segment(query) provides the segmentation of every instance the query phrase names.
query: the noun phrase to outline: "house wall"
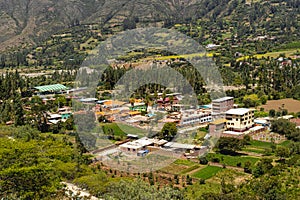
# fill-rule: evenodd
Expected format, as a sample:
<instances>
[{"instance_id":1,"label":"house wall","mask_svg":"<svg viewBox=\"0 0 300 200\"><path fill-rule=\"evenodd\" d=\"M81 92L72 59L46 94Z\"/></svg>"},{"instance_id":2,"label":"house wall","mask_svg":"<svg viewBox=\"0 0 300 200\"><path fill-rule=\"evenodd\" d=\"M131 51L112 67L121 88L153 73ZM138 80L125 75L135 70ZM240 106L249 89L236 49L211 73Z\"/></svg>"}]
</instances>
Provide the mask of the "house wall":
<instances>
[{"instance_id":1,"label":"house wall","mask_svg":"<svg viewBox=\"0 0 300 200\"><path fill-rule=\"evenodd\" d=\"M254 125L254 111L251 110L246 113L247 114L241 115L232 115L226 114L226 118L227 122L226 127L227 125L227 129L235 131L243 131L250 128Z\"/></svg>"},{"instance_id":2,"label":"house wall","mask_svg":"<svg viewBox=\"0 0 300 200\"><path fill-rule=\"evenodd\" d=\"M227 100L220 102L214 102L213 100L212 105L212 109L214 113L222 113L227 111L233 108L234 104L234 99L229 99L231 100Z\"/></svg>"},{"instance_id":3,"label":"house wall","mask_svg":"<svg viewBox=\"0 0 300 200\"><path fill-rule=\"evenodd\" d=\"M181 120L180 125L187 125L198 124L210 122L212 121L212 118L210 114L205 114L191 115L183 114L186 116L183 116Z\"/></svg>"}]
</instances>

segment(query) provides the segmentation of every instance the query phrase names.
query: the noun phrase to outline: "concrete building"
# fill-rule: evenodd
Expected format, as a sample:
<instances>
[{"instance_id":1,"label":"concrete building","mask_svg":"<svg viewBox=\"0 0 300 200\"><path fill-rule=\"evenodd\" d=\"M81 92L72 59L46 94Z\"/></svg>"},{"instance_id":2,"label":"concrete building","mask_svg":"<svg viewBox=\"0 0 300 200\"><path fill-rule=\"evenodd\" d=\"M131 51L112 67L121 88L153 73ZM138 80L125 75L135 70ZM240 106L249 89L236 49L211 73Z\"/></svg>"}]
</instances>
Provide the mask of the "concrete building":
<instances>
[{"instance_id":1,"label":"concrete building","mask_svg":"<svg viewBox=\"0 0 300 200\"><path fill-rule=\"evenodd\" d=\"M225 97L217 99L216 99L212 101L212 112L215 113L223 113L233 108L234 104L234 98L232 97Z\"/></svg>"},{"instance_id":2,"label":"concrete building","mask_svg":"<svg viewBox=\"0 0 300 200\"><path fill-rule=\"evenodd\" d=\"M138 154L136 155L141 156L142 156L146 155L151 149L151 147L155 147L158 148L168 143L168 141L151 138L144 137L137 140L128 142L120 145L120 150L126 153ZM145 152L146 154L144 154Z\"/></svg>"},{"instance_id":3,"label":"concrete building","mask_svg":"<svg viewBox=\"0 0 300 200\"><path fill-rule=\"evenodd\" d=\"M249 129L250 128L254 125L254 110L252 109L243 108L239 108L237 109L231 109L226 112L226 118L227 124L226 122L227 129L231 131L242 132Z\"/></svg>"},{"instance_id":4,"label":"concrete building","mask_svg":"<svg viewBox=\"0 0 300 200\"><path fill-rule=\"evenodd\" d=\"M212 117L210 112L204 112L200 110L189 110L182 112L182 117L179 125L182 126L194 125L198 124L202 124L207 123L212 121Z\"/></svg>"},{"instance_id":5,"label":"concrete building","mask_svg":"<svg viewBox=\"0 0 300 200\"><path fill-rule=\"evenodd\" d=\"M119 146L122 151L125 152L129 153L133 153L137 154L138 152L142 150L146 150L146 147L154 144L154 139L150 139L146 137L133 141L122 144Z\"/></svg>"}]
</instances>

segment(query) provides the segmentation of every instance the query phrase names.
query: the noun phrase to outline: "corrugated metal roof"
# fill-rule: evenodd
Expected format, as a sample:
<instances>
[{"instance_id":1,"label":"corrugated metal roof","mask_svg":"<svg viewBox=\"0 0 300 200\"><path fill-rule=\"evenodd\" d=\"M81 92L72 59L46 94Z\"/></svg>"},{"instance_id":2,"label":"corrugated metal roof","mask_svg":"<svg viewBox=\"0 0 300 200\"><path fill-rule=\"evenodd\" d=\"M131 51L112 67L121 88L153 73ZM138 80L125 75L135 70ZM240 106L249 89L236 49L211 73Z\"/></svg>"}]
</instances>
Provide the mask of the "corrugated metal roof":
<instances>
[{"instance_id":1,"label":"corrugated metal roof","mask_svg":"<svg viewBox=\"0 0 300 200\"><path fill-rule=\"evenodd\" d=\"M33 87L38 90L40 91L38 92L52 92L65 90L69 89L67 87L61 84L56 84L52 85L48 85L42 86Z\"/></svg>"}]
</instances>

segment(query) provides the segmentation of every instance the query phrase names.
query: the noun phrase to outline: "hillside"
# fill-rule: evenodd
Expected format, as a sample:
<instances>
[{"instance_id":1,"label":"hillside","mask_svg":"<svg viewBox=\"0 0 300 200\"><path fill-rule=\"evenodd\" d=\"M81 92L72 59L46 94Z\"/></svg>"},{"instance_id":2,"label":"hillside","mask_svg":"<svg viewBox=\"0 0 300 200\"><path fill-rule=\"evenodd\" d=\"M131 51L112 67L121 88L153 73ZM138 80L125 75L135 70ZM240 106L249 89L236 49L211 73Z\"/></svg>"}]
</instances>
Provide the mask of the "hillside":
<instances>
[{"instance_id":1,"label":"hillside","mask_svg":"<svg viewBox=\"0 0 300 200\"><path fill-rule=\"evenodd\" d=\"M117 27L124 24L128 28L133 28L137 26L144 26L155 23L155 26L165 26L169 27L177 23L188 23L202 19L208 19L209 22L223 21L235 21L239 24L252 27L259 24L264 25L273 22L272 26L263 26L263 30L278 28L287 31L293 32L297 30L299 19L299 6L296 0L291 0L255 1L252 5L244 0L219 0L215 1L207 0L166 0L162 1L156 0L112 0L108 1L104 0L75 0L71 1L65 0L24 0L20 1L12 0L0 0L0 21L2 25L0 28L0 52L9 47L13 47L30 44L37 44L52 34L80 24L99 24L102 28L107 27ZM289 27L283 27L285 23ZM217 25L222 27L222 24Z\"/></svg>"}]
</instances>

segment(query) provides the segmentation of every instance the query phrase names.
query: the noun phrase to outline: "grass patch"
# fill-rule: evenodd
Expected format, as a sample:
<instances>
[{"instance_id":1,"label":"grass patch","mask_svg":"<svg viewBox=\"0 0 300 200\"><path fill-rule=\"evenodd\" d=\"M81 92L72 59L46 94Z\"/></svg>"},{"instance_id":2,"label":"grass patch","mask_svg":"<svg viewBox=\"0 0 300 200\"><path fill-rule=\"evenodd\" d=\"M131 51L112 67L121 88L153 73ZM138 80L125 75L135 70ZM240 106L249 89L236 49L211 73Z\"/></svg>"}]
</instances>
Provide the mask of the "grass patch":
<instances>
[{"instance_id":1,"label":"grass patch","mask_svg":"<svg viewBox=\"0 0 300 200\"><path fill-rule=\"evenodd\" d=\"M206 53L208 54L204 53L194 53L194 54L178 55L164 56L156 57L155 59L159 60L163 60L178 59L180 58L189 59L196 57L202 57L206 56L209 57L213 57L214 53ZM215 53L217 55L219 55L219 53Z\"/></svg>"},{"instance_id":2,"label":"grass patch","mask_svg":"<svg viewBox=\"0 0 300 200\"><path fill-rule=\"evenodd\" d=\"M122 131L116 123L111 123L107 124L101 124L102 129L103 127L104 134L110 134L112 132L114 135L119 136L126 136L126 134L123 130Z\"/></svg>"},{"instance_id":3,"label":"grass patch","mask_svg":"<svg viewBox=\"0 0 300 200\"><path fill-rule=\"evenodd\" d=\"M218 194L220 192L221 188L221 184L207 181L205 184L202 184L196 183L192 185L187 187L185 191L185 196L186 194L187 199L195 199L195 197L200 197L205 193L213 193Z\"/></svg>"},{"instance_id":4,"label":"grass patch","mask_svg":"<svg viewBox=\"0 0 300 200\"><path fill-rule=\"evenodd\" d=\"M145 136L147 133L147 131L142 129L127 125L125 124L119 123L117 124L120 129L124 132L126 133L135 134L141 136Z\"/></svg>"},{"instance_id":5,"label":"grass patch","mask_svg":"<svg viewBox=\"0 0 300 200\"><path fill-rule=\"evenodd\" d=\"M174 164L187 166L190 167L195 165L196 163L189 160L179 159L175 161Z\"/></svg>"},{"instance_id":6,"label":"grass patch","mask_svg":"<svg viewBox=\"0 0 300 200\"><path fill-rule=\"evenodd\" d=\"M246 152L251 152L260 154L264 154L266 150L266 148L261 149L263 148L254 148L248 147L246 148L241 149Z\"/></svg>"},{"instance_id":7,"label":"grass patch","mask_svg":"<svg viewBox=\"0 0 300 200\"><path fill-rule=\"evenodd\" d=\"M180 174L186 174L194 170L195 170L201 166L199 165L195 165L193 166L188 168L181 171Z\"/></svg>"},{"instance_id":8,"label":"grass patch","mask_svg":"<svg viewBox=\"0 0 300 200\"><path fill-rule=\"evenodd\" d=\"M182 165L178 165L173 163L159 170L165 173L176 174L180 174L182 171L187 169L187 166Z\"/></svg>"},{"instance_id":9,"label":"grass patch","mask_svg":"<svg viewBox=\"0 0 300 200\"><path fill-rule=\"evenodd\" d=\"M193 177L198 178L204 179L208 179L214 176L220 171L222 170L222 168L214 166L208 166L192 174Z\"/></svg>"},{"instance_id":10,"label":"grass patch","mask_svg":"<svg viewBox=\"0 0 300 200\"><path fill-rule=\"evenodd\" d=\"M257 54L252 57L254 57L258 59L260 59L264 57L266 58L269 57L276 58L280 56L280 54L284 54L286 57L293 56L296 52L297 54L297 50L284 50L282 51L274 52L270 52L263 54ZM237 59L237 61L241 61L249 58L251 56L244 56L242 57Z\"/></svg>"},{"instance_id":11,"label":"grass patch","mask_svg":"<svg viewBox=\"0 0 300 200\"><path fill-rule=\"evenodd\" d=\"M242 157L240 156L234 156L219 154L209 154L209 157L219 158L221 164L224 164L230 166L237 166L237 163L241 163L242 168L247 161L251 162L252 166L260 159L258 158L247 156Z\"/></svg>"},{"instance_id":12,"label":"grass patch","mask_svg":"<svg viewBox=\"0 0 300 200\"><path fill-rule=\"evenodd\" d=\"M271 148L272 143L268 142L259 141L253 140L249 142L251 147L266 148Z\"/></svg>"},{"instance_id":13,"label":"grass patch","mask_svg":"<svg viewBox=\"0 0 300 200\"><path fill-rule=\"evenodd\" d=\"M117 136L125 137L128 134L135 134L140 136L144 136L146 135L146 131L141 129L124 124L118 123L103 123L99 125L102 127L102 128L105 134L110 134L111 131L113 131L113 134Z\"/></svg>"},{"instance_id":14,"label":"grass patch","mask_svg":"<svg viewBox=\"0 0 300 200\"><path fill-rule=\"evenodd\" d=\"M289 140L287 140L283 142L278 145L288 147L291 143L291 141Z\"/></svg>"}]
</instances>

